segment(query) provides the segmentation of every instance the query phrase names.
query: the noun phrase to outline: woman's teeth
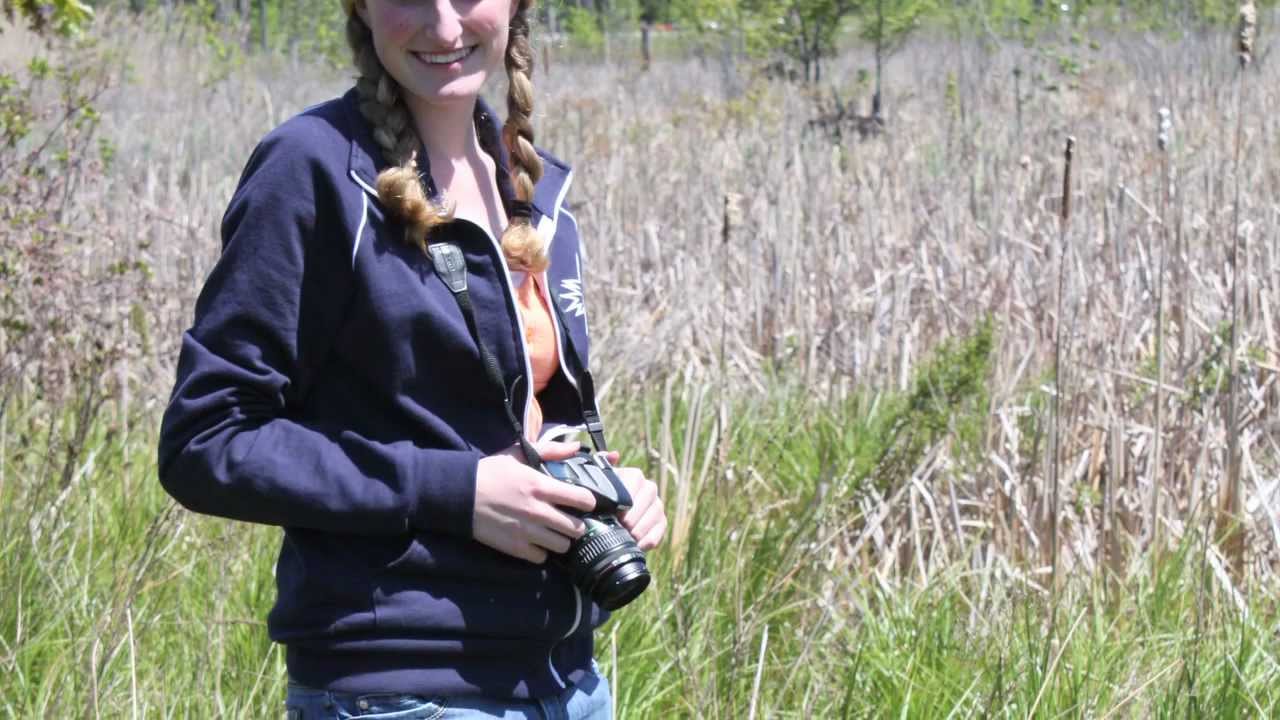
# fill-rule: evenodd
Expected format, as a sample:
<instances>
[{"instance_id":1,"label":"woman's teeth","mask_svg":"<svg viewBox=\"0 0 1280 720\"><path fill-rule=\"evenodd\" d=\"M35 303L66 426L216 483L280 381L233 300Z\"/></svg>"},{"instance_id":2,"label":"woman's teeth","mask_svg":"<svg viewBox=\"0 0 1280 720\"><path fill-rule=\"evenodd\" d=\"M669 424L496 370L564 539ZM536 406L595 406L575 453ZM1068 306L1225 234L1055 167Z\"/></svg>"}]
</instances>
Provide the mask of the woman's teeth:
<instances>
[{"instance_id":1,"label":"woman's teeth","mask_svg":"<svg viewBox=\"0 0 1280 720\"><path fill-rule=\"evenodd\" d=\"M446 53L413 53L421 60L429 64L450 64L458 61L468 56L473 49L473 46Z\"/></svg>"}]
</instances>

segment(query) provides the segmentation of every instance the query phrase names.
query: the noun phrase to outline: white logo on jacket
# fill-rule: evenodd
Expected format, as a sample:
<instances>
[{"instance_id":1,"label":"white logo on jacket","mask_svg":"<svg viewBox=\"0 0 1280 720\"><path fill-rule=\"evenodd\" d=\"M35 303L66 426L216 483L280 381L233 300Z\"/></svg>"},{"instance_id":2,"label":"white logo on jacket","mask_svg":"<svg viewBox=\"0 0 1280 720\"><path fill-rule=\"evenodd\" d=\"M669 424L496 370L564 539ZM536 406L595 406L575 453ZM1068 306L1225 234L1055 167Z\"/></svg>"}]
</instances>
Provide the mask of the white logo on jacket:
<instances>
[{"instance_id":1,"label":"white logo on jacket","mask_svg":"<svg viewBox=\"0 0 1280 720\"><path fill-rule=\"evenodd\" d=\"M576 317L582 317L585 313L585 306L582 291L580 257L575 254L575 262L577 277L564 279L561 282L561 290L559 294L559 298L565 306L564 309L566 313L571 313Z\"/></svg>"}]
</instances>

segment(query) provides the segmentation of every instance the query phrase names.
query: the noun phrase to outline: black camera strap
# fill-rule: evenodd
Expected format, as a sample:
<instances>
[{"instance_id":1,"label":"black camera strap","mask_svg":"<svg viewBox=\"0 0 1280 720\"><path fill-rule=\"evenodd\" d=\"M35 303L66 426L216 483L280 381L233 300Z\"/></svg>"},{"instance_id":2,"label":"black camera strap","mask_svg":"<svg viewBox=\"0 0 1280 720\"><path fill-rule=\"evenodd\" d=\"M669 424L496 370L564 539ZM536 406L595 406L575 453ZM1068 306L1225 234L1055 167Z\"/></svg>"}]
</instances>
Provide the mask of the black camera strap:
<instances>
[{"instance_id":1,"label":"black camera strap","mask_svg":"<svg viewBox=\"0 0 1280 720\"><path fill-rule=\"evenodd\" d=\"M518 442L528 465L536 468L541 466L542 458L525 436L521 421L514 409L496 358L483 341L479 332L472 303L467 288L467 279L465 259L460 249L454 243L438 242L427 246L436 273L451 291L460 308L469 331L477 347L486 373L491 383L500 393L506 414L515 432Z\"/></svg>"},{"instance_id":2,"label":"black camera strap","mask_svg":"<svg viewBox=\"0 0 1280 720\"><path fill-rule=\"evenodd\" d=\"M465 257L454 243L438 242L429 245L428 251L437 274L454 295L478 350L490 381L500 392L506 413L516 433L521 449L530 465L536 467L541 464L541 458L525 436L521 422L513 407L496 359L481 338L467 287ZM569 350L565 355L566 364L577 379L576 390L585 427L597 452L606 452L607 448L602 421L597 409L593 379L570 335L564 314L553 297L549 304L558 321L562 345Z\"/></svg>"},{"instance_id":3,"label":"black camera strap","mask_svg":"<svg viewBox=\"0 0 1280 720\"><path fill-rule=\"evenodd\" d=\"M594 447L597 452L606 452L607 446L603 429L603 423L597 410L593 377L582 358L569 332L565 316L558 303L552 298L550 304L559 324L563 344L569 351L566 355L566 360L577 380L576 389L585 426L591 438Z\"/></svg>"}]
</instances>

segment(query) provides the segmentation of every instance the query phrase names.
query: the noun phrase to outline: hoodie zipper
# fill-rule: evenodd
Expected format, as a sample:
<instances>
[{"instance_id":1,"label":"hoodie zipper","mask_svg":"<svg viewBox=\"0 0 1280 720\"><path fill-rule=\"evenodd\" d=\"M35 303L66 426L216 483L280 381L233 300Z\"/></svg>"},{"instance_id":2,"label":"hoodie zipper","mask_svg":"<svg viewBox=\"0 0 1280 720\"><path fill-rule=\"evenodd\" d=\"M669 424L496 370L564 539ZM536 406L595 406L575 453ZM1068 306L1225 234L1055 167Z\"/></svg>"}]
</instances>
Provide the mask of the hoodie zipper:
<instances>
[{"instance_id":1,"label":"hoodie zipper","mask_svg":"<svg viewBox=\"0 0 1280 720\"><path fill-rule=\"evenodd\" d=\"M500 261L509 309L515 315L519 338L518 342L524 362L526 378L532 378L533 374L531 360L525 338L525 327L518 307L515 301L515 289L511 279L510 269L506 262L500 245L488 229L468 220L458 219L464 222L468 222L483 231L496 251ZM554 667L553 654L556 645L573 634L580 625L583 612L584 598L579 588L575 585L571 585L575 604L573 618L568 630L547 649L548 668L559 685L568 687ZM564 365L563 348L559 325L555 318L555 314L548 305L548 311L551 315L556 338L558 355L562 370L570 383L577 389L576 380ZM527 427L528 415L532 404L533 390L531 384L526 390L526 400L522 417L522 425ZM552 301L544 281L541 290L548 303ZM548 240L548 252L551 246Z\"/></svg>"},{"instance_id":2,"label":"hoodie zipper","mask_svg":"<svg viewBox=\"0 0 1280 720\"><path fill-rule=\"evenodd\" d=\"M540 290L552 320L557 350L557 357L561 371L566 379L576 392L580 389L578 383L565 361L565 349L562 332L567 332L559 323L558 315L551 303L556 302L550 293L549 276L549 270L541 273ZM573 622L568 630L559 640L563 641L576 632L581 622L586 599L578 586L572 585L575 597L575 610ZM547 240L546 249L549 257L554 239L555 223Z\"/></svg>"},{"instance_id":3,"label":"hoodie zipper","mask_svg":"<svg viewBox=\"0 0 1280 720\"><path fill-rule=\"evenodd\" d=\"M501 267L508 308L515 318L518 337L517 341L524 364L524 378L533 378L532 364L525 337L525 327L515 297L515 289L511 279L511 272L499 243L488 227L463 218L457 218L455 222L465 222L480 229L489 240L497 255ZM552 675L562 687L568 687L554 667L552 654L556 645L574 633L581 623L585 598L579 588L571 584L575 602L573 618L568 630L547 650L547 663ZM555 331L558 356L562 371L570 384L577 390L577 381L564 363L564 349L556 313L548 306ZM526 427L533 399L533 391L531 383L526 390L526 399L521 418L522 427ZM557 199L557 210L573 177L570 172ZM353 170L350 175L363 188L377 197L376 191L360 180ZM555 224L553 220L552 230L547 240L547 250L549 254L554 235ZM552 302L545 281L541 290L548 303Z\"/></svg>"},{"instance_id":4,"label":"hoodie zipper","mask_svg":"<svg viewBox=\"0 0 1280 720\"><path fill-rule=\"evenodd\" d=\"M549 271L541 273L540 291L544 300L547 304L547 310L551 317L557 349L557 357L561 371L574 390L579 390L577 381L567 366L564 359L565 348L563 342L562 329L554 309L551 304L554 300L551 295L549 287ZM569 629L548 650L548 666L554 676L561 685L565 685L563 680L555 669L552 657L555 647L562 641L568 638L577 631L581 623L585 602L585 598L581 590L575 585L571 585L575 602L574 617ZM549 255L553 236L547 240L547 250Z\"/></svg>"},{"instance_id":5,"label":"hoodie zipper","mask_svg":"<svg viewBox=\"0 0 1280 720\"><path fill-rule=\"evenodd\" d=\"M565 363L564 356L565 350L558 315L551 306L553 301L548 285L548 273L544 272L542 276L542 282L539 283L543 298L547 305L548 311L551 316L557 347L557 357L560 368L566 379L574 389L578 390L578 382Z\"/></svg>"},{"instance_id":6,"label":"hoodie zipper","mask_svg":"<svg viewBox=\"0 0 1280 720\"><path fill-rule=\"evenodd\" d=\"M453 222L465 222L481 230L489 240L496 253L500 263L509 311L514 315L517 329L517 341L524 364L524 379L532 378L533 374L530 356L525 338L525 327L518 307L515 301L515 290L511 280L510 269L506 262L500 245L489 229L483 226L464 218L457 218ZM533 395L531 384L526 390L526 399L521 415L521 427L527 427L529 414L532 405Z\"/></svg>"}]
</instances>

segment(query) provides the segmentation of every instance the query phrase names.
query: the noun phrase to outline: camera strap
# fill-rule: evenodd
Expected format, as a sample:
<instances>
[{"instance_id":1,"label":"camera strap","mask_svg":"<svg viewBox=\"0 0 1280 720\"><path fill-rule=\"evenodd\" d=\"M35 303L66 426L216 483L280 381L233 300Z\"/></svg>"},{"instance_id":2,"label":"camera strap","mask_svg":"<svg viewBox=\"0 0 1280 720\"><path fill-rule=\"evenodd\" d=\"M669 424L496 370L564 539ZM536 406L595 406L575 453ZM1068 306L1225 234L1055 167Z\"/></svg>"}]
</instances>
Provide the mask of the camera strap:
<instances>
[{"instance_id":1,"label":"camera strap","mask_svg":"<svg viewBox=\"0 0 1280 720\"><path fill-rule=\"evenodd\" d=\"M550 304L557 318L564 347L568 349L566 360L578 381L576 387L581 413L587 431L597 452L605 452L607 448L602 421L597 409L593 378L576 346L569 332L565 316L558 303L552 298Z\"/></svg>"},{"instance_id":2,"label":"camera strap","mask_svg":"<svg viewBox=\"0 0 1280 720\"><path fill-rule=\"evenodd\" d=\"M496 358L483 341L479 332L472 303L467 288L466 260L456 244L445 242L437 242L428 246L428 251L436 273L451 291L463 315L469 331L477 347L486 373L491 383L501 395L506 415L511 423L526 461L532 467L540 467L542 462L540 455L525 436L521 422L514 409Z\"/></svg>"}]
</instances>

